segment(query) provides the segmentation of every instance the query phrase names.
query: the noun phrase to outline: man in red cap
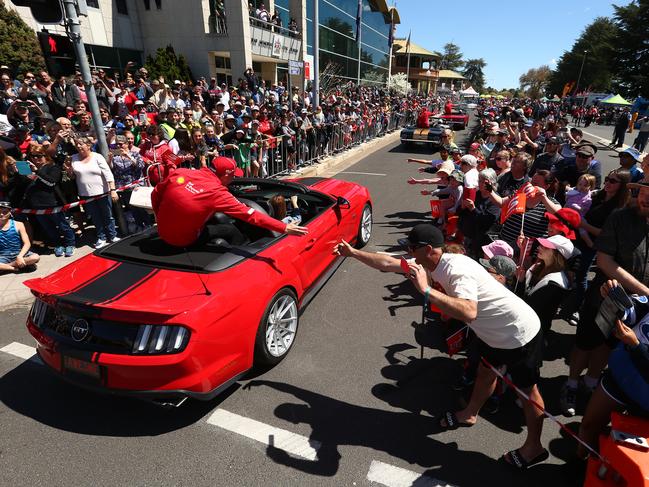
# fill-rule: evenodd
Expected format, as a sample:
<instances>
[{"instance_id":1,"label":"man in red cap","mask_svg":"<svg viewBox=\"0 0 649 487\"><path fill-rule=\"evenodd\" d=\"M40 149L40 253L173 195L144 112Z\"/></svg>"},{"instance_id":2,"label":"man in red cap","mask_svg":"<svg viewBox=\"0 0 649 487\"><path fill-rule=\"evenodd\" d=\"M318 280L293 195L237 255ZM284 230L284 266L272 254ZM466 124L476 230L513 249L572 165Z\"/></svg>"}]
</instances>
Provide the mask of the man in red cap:
<instances>
[{"instance_id":1,"label":"man in red cap","mask_svg":"<svg viewBox=\"0 0 649 487\"><path fill-rule=\"evenodd\" d=\"M217 212L221 212L229 216L272 231L294 235L306 235L309 229L293 224L287 224L254 210L236 199L226 188L235 178L243 175L242 170L237 167L234 160L226 157L215 157L209 167L198 170L184 169L177 169L157 185L152 193L152 205L157 221L159 235L168 244L180 247L186 247L196 242L203 231L208 220ZM232 241L236 244L243 243Z\"/></svg>"}]
</instances>

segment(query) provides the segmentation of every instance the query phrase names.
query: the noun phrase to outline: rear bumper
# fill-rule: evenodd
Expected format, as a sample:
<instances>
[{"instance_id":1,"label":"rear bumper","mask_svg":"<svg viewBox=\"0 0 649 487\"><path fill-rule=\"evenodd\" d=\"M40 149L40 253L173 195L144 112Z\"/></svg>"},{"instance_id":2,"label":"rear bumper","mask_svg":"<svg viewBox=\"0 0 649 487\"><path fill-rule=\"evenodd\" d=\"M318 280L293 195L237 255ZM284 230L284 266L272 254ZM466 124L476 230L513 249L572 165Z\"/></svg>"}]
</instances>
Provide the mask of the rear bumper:
<instances>
[{"instance_id":1,"label":"rear bumper","mask_svg":"<svg viewBox=\"0 0 649 487\"><path fill-rule=\"evenodd\" d=\"M216 396L241 377L250 367L241 367L241 357L225 357L212 353L212 361L204 363L196 356L196 344L190 343L183 352L177 354L144 356L105 354L78 350L56 341L46 335L28 320L27 329L37 342L37 354L50 372L68 382L88 390L98 393L134 397L154 401L181 399L187 397L200 400L209 400ZM90 376L63 368L63 356L93 364L99 368L98 376Z\"/></svg>"}]
</instances>

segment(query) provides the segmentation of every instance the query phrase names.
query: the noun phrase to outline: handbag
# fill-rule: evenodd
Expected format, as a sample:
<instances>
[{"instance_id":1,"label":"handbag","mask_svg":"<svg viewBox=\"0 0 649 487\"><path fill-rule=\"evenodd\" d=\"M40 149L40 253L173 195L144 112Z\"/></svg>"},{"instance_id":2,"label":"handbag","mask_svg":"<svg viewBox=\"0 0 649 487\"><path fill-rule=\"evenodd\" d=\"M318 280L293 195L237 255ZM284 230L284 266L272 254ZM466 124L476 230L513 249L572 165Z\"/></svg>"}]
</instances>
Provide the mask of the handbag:
<instances>
[{"instance_id":1,"label":"handbag","mask_svg":"<svg viewBox=\"0 0 649 487\"><path fill-rule=\"evenodd\" d=\"M152 210L151 195L154 188L150 186L135 186L132 190L129 201L129 205L134 207Z\"/></svg>"}]
</instances>

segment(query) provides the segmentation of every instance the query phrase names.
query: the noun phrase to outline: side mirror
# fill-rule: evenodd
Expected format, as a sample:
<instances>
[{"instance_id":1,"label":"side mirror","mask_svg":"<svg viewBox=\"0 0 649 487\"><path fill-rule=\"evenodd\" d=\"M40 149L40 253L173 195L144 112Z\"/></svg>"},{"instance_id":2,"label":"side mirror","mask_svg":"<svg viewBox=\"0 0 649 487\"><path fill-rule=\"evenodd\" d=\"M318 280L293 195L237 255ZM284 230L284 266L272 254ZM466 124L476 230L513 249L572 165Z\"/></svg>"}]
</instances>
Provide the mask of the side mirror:
<instances>
[{"instance_id":1,"label":"side mirror","mask_svg":"<svg viewBox=\"0 0 649 487\"><path fill-rule=\"evenodd\" d=\"M336 204L339 208L348 209L352 206L351 205L350 202L346 199L344 197L338 196L337 199Z\"/></svg>"}]
</instances>

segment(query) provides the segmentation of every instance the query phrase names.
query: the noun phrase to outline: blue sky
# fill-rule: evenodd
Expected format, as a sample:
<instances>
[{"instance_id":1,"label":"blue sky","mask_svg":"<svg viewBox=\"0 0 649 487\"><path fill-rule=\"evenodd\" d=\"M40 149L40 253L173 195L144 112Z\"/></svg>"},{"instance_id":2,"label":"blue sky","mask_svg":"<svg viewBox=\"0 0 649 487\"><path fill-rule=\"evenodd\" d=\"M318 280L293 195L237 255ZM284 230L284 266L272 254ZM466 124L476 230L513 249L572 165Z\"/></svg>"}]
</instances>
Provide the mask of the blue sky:
<instances>
[{"instance_id":1,"label":"blue sky","mask_svg":"<svg viewBox=\"0 0 649 487\"><path fill-rule=\"evenodd\" d=\"M396 36L406 38L412 29L412 41L431 51L441 51L444 44L452 42L460 46L465 59L482 57L487 63L485 70L486 84L498 89L517 87L519 76L528 70L546 64L552 68L564 51L569 50L587 25L599 16L613 16L612 0L546 0L539 2L504 0L488 2L473 0L454 1L436 0L397 0L396 5L400 15L401 24L397 26ZM618 5L629 4L627 0L615 0ZM388 0L388 5L393 6L394 0Z\"/></svg>"}]
</instances>

